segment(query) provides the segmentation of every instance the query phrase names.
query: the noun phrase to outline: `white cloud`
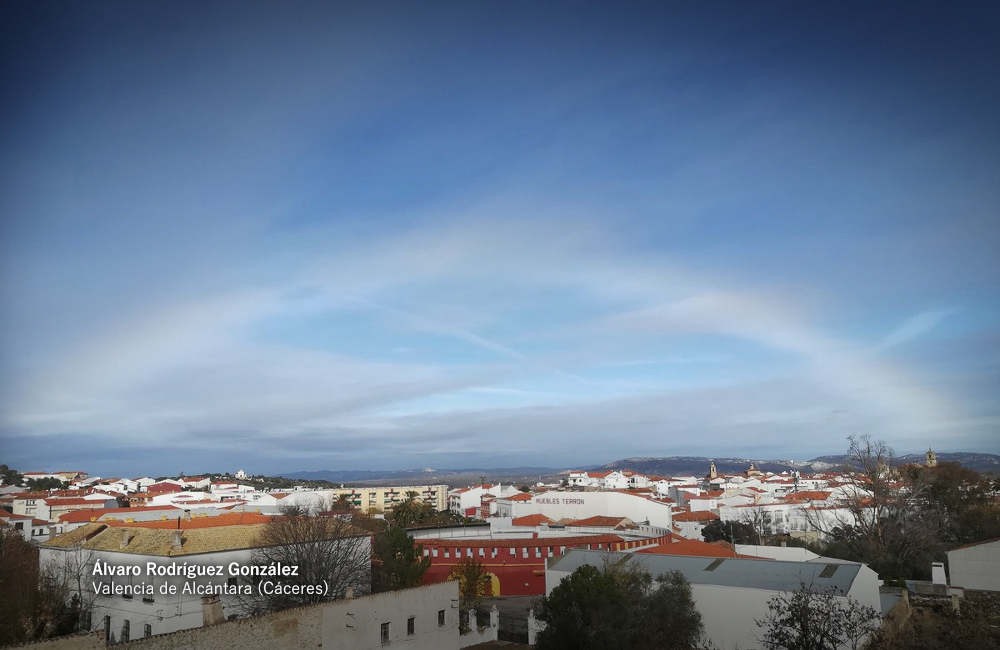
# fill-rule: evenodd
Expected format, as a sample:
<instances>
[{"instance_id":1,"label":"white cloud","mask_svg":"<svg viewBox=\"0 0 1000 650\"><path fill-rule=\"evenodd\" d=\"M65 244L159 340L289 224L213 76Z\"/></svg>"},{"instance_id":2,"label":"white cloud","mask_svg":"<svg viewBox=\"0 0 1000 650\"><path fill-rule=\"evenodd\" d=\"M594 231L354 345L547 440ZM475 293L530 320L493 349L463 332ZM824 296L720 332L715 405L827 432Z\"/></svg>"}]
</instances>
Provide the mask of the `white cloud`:
<instances>
[{"instance_id":1,"label":"white cloud","mask_svg":"<svg viewBox=\"0 0 1000 650\"><path fill-rule=\"evenodd\" d=\"M948 317L954 313L955 309L946 309L944 310L932 310L919 313L911 317L884 339L878 347L884 349L903 344L919 337L932 330Z\"/></svg>"}]
</instances>

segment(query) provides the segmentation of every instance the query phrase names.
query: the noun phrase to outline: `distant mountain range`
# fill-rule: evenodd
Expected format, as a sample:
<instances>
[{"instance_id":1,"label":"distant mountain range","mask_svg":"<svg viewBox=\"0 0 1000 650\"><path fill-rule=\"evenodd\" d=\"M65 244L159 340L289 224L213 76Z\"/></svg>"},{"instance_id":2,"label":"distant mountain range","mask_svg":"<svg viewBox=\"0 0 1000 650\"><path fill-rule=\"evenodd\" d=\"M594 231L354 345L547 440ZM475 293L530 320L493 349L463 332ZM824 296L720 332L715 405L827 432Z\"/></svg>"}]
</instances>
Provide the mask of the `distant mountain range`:
<instances>
[{"instance_id":1,"label":"distant mountain range","mask_svg":"<svg viewBox=\"0 0 1000 650\"><path fill-rule=\"evenodd\" d=\"M709 463L714 461L719 473L735 473L745 471L751 462L761 471L779 473L793 469L806 473L815 473L852 465L848 455L819 456L808 461L776 460L763 460L739 458L674 457L652 458L628 458L592 468L599 471L618 469L630 469L644 474L667 475L689 475L702 476L708 473ZM1000 473L1000 456L991 454L961 452L936 454L938 462L956 462L971 469L986 473ZM924 463L925 454L909 454L895 459L895 464Z\"/></svg>"},{"instance_id":2,"label":"distant mountain range","mask_svg":"<svg viewBox=\"0 0 1000 650\"><path fill-rule=\"evenodd\" d=\"M1000 456L992 454L963 452L951 452L936 453L937 462L953 462L958 463L966 467L983 473L1000 474ZM845 455L841 456L824 456L808 461L817 471L821 471L823 467L832 466L836 467L851 463L849 457ZM895 458L895 465L912 464L923 464L925 460L925 454L910 454Z\"/></svg>"},{"instance_id":3,"label":"distant mountain range","mask_svg":"<svg viewBox=\"0 0 1000 650\"><path fill-rule=\"evenodd\" d=\"M306 480L324 480L333 483L355 484L378 483L389 485L417 485L430 484L469 485L479 482L481 478L492 482L519 483L532 483L558 474L563 470L551 468L523 467L519 468L495 468L491 469L473 468L443 469L430 468L407 470L338 470L306 471L283 474L283 478Z\"/></svg>"},{"instance_id":4,"label":"distant mountain range","mask_svg":"<svg viewBox=\"0 0 1000 650\"><path fill-rule=\"evenodd\" d=\"M355 484L380 483L388 485L427 484L471 485L483 479L488 481L521 484L557 480L566 476L570 469L536 467L482 469L484 468L389 470L339 470L307 471L284 474L284 478L306 480L324 480L333 483ZM629 469L645 474L686 476L702 476L707 474L710 463L714 461L719 473L736 473L746 471L751 462L761 471L779 473L794 469L806 473L824 472L851 464L847 455L817 457L808 461L763 460L744 458L718 458L679 456L653 458L647 457L628 458L597 466L571 468L598 471ZM1000 455L979 453L958 452L937 454L938 462L956 462L971 469L985 473L1000 474ZM924 463L924 454L910 454L896 459L897 464Z\"/></svg>"}]
</instances>

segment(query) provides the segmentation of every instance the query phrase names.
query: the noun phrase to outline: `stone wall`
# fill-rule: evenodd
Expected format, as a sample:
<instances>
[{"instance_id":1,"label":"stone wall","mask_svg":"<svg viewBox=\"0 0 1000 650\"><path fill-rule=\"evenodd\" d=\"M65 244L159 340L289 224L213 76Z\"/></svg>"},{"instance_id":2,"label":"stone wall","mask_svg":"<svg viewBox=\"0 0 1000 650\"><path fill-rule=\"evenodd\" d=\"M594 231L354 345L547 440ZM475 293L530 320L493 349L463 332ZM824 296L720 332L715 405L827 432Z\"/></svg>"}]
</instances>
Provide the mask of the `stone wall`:
<instances>
[{"instance_id":1,"label":"stone wall","mask_svg":"<svg viewBox=\"0 0 1000 650\"><path fill-rule=\"evenodd\" d=\"M105 650L104 635L104 630L98 630L93 632L66 636L15 646L5 646L3 650Z\"/></svg>"},{"instance_id":2,"label":"stone wall","mask_svg":"<svg viewBox=\"0 0 1000 650\"><path fill-rule=\"evenodd\" d=\"M14 647L9 650L241 650L247 648L279 648L283 650L313 650L320 648L359 650L381 650L383 628L389 636L392 646L417 650L454 650L497 637L498 613L495 608L490 615L490 625L475 630L464 636L459 636L458 582L449 582L296 608L253 618L245 618L112 644L105 646L103 629L88 634L71 636Z\"/></svg>"},{"instance_id":3,"label":"stone wall","mask_svg":"<svg viewBox=\"0 0 1000 650\"><path fill-rule=\"evenodd\" d=\"M884 586L880 588L880 592L884 594L896 594L900 595L900 599L890 611L884 617L881 627L881 633L884 638L888 639L892 639L905 627L912 614L912 608L910 603L907 589L903 588L894 588Z\"/></svg>"},{"instance_id":4,"label":"stone wall","mask_svg":"<svg viewBox=\"0 0 1000 650\"><path fill-rule=\"evenodd\" d=\"M295 650L315 649L322 646L321 630L322 626L322 605L313 605L274 613L259 617L234 620L207 627L196 628L145 638L136 639L109 647L126 650L242 650L248 647L265 647Z\"/></svg>"}]
</instances>

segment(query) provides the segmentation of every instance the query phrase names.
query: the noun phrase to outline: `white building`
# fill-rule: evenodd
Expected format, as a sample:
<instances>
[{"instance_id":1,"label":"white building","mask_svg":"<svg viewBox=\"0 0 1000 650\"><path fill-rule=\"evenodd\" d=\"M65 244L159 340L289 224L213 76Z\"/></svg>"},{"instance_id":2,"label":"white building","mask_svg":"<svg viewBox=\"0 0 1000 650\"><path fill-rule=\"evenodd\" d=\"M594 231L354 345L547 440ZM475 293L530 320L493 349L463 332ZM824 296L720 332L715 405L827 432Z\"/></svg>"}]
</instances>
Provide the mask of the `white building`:
<instances>
[{"instance_id":1,"label":"white building","mask_svg":"<svg viewBox=\"0 0 1000 650\"><path fill-rule=\"evenodd\" d=\"M331 603L324 606L322 617L322 647L334 650L380 650L387 646L417 650L457 650L464 645L459 634L458 581L449 581L416 588L383 593Z\"/></svg>"},{"instance_id":2,"label":"white building","mask_svg":"<svg viewBox=\"0 0 1000 650\"><path fill-rule=\"evenodd\" d=\"M372 514L383 513L388 514L398 505L411 496L417 501L425 504L436 511L446 510L448 502L447 495L448 487L443 484L431 485L345 487L321 490L294 489L291 493L270 493L281 497L278 506L299 506L311 509L322 509L341 501L364 512ZM245 499L248 495L240 495Z\"/></svg>"},{"instance_id":3,"label":"white building","mask_svg":"<svg viewBox=\"0 0 1000 650\"><path fill-rule=\"evenodd\" d=\"M202 597L206 591L222 590L220 617L242 616L246 613L240 605L245 598L231 591L247 584L229 571L230 566L245 567L251 564L252 553L265 524L192 527L179 529L120 526L91 523L41 544L39 562L43 570L62 572L71 583L82 578L82 600L91 607L89 629L105 629L115 640L162 634L202 626L204 621ZM365 557L365 575L359 575L357 591L366 591L370 582L370 536L365 534L350 538L348 543L364 546L358 554ZM134 575L106 575L98 566L125 567ZM205 567L223 567L222 575L203 575Z\"/></svg>"},{"instance_id":4,"label":"white building","mask_svg":"<svg viewBox=\"0 0 1000 650\"><path fill-rule=\"evenodd\" d=\"M4 510L0 509L0 526L9 526L20 533L23 538L28 542L39 543L48 539L52 529L57 527L48 522L24 515L15 515Z\"/></svg>"},{"instance_id":5,"label":"white building","mask_svg":"<svg viewBox=\"0 0 1000 650\"><path fill-rule=\"evenodd\" d=\"M713 558L682 556L634 554L633 561L655 577L675 570L683 574L691 585L695 604L702 618L706 637L721 650L760 647L757 637L762 634L755 621L766 619L768 612L767 603L773 597L798 590L803 584L821 588L832 587L842 594L839 598L853 600L881 612L878 575L866 565L846 562L828 563L794 562L737 558ZM625 554L573 549L563 556L549 561L546 573L546 593L550 594L561 580L583 565L603 568L606 556L625 558Z\"/></svg>"},{"instance_id":6,"label":"white building","mask_svg":"<svg viewBox=\"0 0 1000 650\"><path fill-rule=\"evenodd\" d=\"M671 504L640 495L618 492L603 491L591 492L550 491L537 495L520 494L510 498L497 500L497 516L515 518L535 514L542 514L555 521L566 519L578 520L601 515L617 517L626 517L639 524L645 523L651 526L669 530L671 525Z\"/></svg>"},{"instance_id":7,"label":"white building","mask_svg":"<svg viewBox=\"0 0 1000 650\"><path fill-rule=\"evenodd\" d=\"M1000 591L1000 540L993 540L960 547L947 552L951 586L974 590Z\"/></svg>"},{"instance_id":8,"label":"white building","mask_svg":"<svg viewBox=\"0 0 1000 650\"><path fill-rule=\"evenodd\" d=\"M483 484L469 487L455 489L448 492L448 510L455 514L470 517L481 518L483 502L487 500L513 496L521 493L517 488L511 485L505 487L501 484Z\"/></svg>"}]
</instances>

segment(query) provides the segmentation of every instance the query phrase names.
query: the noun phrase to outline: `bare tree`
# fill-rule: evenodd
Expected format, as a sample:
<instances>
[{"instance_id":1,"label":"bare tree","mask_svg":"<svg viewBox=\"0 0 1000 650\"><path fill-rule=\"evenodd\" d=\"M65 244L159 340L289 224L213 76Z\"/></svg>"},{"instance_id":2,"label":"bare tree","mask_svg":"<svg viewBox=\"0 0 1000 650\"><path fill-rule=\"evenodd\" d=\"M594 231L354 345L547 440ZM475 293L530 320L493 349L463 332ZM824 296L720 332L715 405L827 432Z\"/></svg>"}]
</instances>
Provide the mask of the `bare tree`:
<instances>
[{"instance_id":1,"label":"bare tree","mask_svg":"<svg viewBox=\"0 0 1000 650\"><path fill-rule=\"evenodd\" d=\"M863 647L869 637L878 629L881 619L880 613L873 608L849 599L841 598L835 588L817 588L810 585L803 585L798 591L776 596L768 602L768 614L765 619L754 621L764 634L757 639L769 650L839 650L846 645L853 650Z\"/></svg>"},{"instance_id":2,"label":"bare tree","mask_svg":"<svg viewBox=\"0 0 1000 650\"><path fill-rule=\"evenodd\" d=\"M242 610L249 615L312 603L343 598L349 589L355 593L367 593L371 584L371 533L352 521L353 515L318 516L296 512L281 515L265 525L252 556L252 564L259 567L274 566L295 567L295 576L253 578L249 581L255 586L252 597L244 598ZM261 587L265 581L280 582L289 590L300 593L264 593ZM314 589L318 587L322 589L318 594Z\"/></svg>"},{"instance_id":3,"label":"bare tree","mask_svg":"<svg viewBox=\"0 0 1000 650\"><path fill-rule=\"evenodd\" d=\"M39 587L45 601L51 602L56 607L55 603L63 603L64 607L62 617L66 625L73 628L67 632L88 631L92 628L92 614L98 594L90 587L96 556L93 550L84 548L79 543L67 549L50 552L49 559L44 566L40 566Z\"/></svg>"},{"instance_id":4,"label":"bare tree","mask_svg":"<svg viewBox=\"0 0 1000 650\"><path fill-rule=\"evenodd\" d=\"M0 523L0 592L4 593L0 607L0 644L6 645L68 634L84 629L89 629L91 612L96 595L85 586L93 560L91 551L77 547L63 550L52 556L42 566L38 548L23 539L21 532Z\"/></svg>"},{"instance_id":5,"label":"bare tree","mask_svg":"<svg viewBox=\"0 0 1000 650\"><path fill-rule=\"evenodd\" d=\"M876 441L867 435L849 437L853 484L842 488L845 493L839 504L839 511L806 509L801 510L810 526L848 547L855 557L870 564L881 573L895 574L902 572L921 551L936 539L937 531L933 523L923 516L919 506L926 490L926 483L918 473L908 480L894 469L896 463L893 451L883 441Z\"/></svg>"},{"instance_id":6,"label":"bare tree","mask_svg":"<svg viewBox=\"0 0 1000 650\"><path fill-rule=\"evenodd\" d=\"M740 522L752 527L754 540L753 544L763 544L764 540L774 535L773 519L770 513L763 507L758 505L744 508L740 518Z\"/></svg>"}]
</instances>

